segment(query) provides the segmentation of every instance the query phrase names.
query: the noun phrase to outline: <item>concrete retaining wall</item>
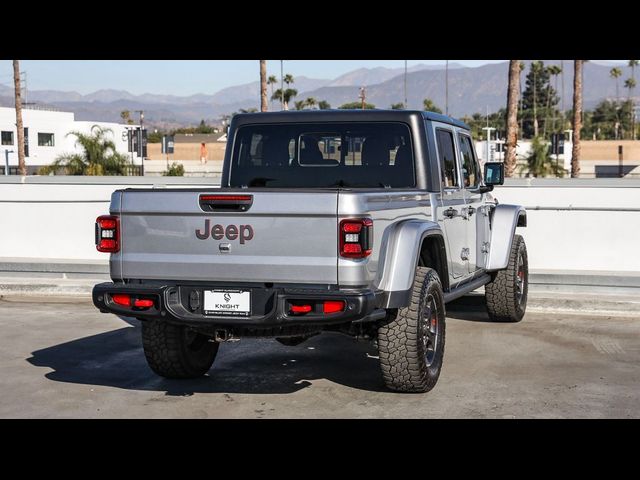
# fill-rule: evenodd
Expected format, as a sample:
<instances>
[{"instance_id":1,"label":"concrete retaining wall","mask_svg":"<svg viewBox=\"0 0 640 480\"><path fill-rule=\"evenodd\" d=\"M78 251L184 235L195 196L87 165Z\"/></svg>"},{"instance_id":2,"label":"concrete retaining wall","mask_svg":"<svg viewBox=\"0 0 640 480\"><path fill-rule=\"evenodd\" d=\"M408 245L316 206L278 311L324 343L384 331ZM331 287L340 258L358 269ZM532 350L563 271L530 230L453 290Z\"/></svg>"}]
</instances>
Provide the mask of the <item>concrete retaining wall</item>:
<instances>
[{"instance_id":1,"label":"concrete retaining wall","mask_svg":"<svg viewBox=\"0 0 640 480\"><path fill-rule=\"evenodd\" d=\"M532 180L509 180L506 185L495 189L494 194L501 203L520 203L528 208L528 227L519 229L526 239L529 251L531 269L535 271L564 272L640 272L640 257L636 250L637 240L640 236L640 181L623 179L599 180ZM0 179L0 262L11 264L18 262L80 262L106 264L106 255L96 251L94 244L94 223L96 216L107 213L112 190L125 187L160 187L164 185L187 187L217 185L220 178L132 177L9 177Z\"/></svg>"}]
</instances>

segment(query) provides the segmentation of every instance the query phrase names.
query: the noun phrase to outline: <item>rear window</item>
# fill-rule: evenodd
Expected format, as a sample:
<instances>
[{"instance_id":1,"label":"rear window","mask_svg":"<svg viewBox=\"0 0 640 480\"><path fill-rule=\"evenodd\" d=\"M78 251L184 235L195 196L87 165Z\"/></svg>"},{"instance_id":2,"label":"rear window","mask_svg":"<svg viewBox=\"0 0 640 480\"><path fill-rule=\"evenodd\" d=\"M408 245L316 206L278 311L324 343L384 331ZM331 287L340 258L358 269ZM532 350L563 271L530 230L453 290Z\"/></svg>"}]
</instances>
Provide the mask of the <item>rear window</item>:
<instances>
[{"instance_id":1,"label":"rear window","mask_svg":"<svg viewBox=\"0 0 640 480\"><path fill-rule=\"evenodd\" d=\"M356 188L398 188L415 187L414 161L409 128L403 123L309 123L305 124L285 124L251 125L240 127L237 132L230 171L230 187L311 188L351 187Z\"/></svg>"}]
</instances>

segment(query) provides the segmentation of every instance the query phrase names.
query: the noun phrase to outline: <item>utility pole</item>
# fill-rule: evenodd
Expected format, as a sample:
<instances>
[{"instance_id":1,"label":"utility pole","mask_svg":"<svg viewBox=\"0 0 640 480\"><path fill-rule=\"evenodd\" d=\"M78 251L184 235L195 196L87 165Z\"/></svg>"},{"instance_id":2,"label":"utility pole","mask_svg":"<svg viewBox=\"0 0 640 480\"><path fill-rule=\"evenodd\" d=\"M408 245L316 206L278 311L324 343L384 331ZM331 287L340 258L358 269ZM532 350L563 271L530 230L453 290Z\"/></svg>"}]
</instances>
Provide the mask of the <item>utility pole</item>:
<instances>
[{"instance_id":1,"label":"utility pole","mask_svg":"<svg viewBox=\"0 0 640 480\"><path fill-rule=\"evenodd\" d=\"M365 110L366 90L366 89L364 86L360 88L360 92L359 97L361 101L361 106L362 110Z\"/></svg>"},{"instance_id":2,"label":"utility pole","mask_svg":"<svg viewBox=\"0 0 640 480\"><path fill-rule=\"evenodd\" d=\"M404 108L406 109L408 108L407 91L407 60L404 61L405 66L404 77Z\"/></svg>"},{"instance_id":3,"label":"utility pole","mask_svg":"<svg viewBox=\"0 0 640 480\"><path fill-rule=\"evenodd\" d=\"M283 60L281 60L281 110L284 110L284 83L283 64Z\"/></svg>"},{"instance_id":4,"label":"utility pole","mask_svg":"<svg viewBox=\"0 0 640 480\"><path fill-rule=\"evenodd\" d=\"M449 115L448 108L448 60L446 60L445 71L445 112L447 116Z\"/></svg>"}]
</instances>

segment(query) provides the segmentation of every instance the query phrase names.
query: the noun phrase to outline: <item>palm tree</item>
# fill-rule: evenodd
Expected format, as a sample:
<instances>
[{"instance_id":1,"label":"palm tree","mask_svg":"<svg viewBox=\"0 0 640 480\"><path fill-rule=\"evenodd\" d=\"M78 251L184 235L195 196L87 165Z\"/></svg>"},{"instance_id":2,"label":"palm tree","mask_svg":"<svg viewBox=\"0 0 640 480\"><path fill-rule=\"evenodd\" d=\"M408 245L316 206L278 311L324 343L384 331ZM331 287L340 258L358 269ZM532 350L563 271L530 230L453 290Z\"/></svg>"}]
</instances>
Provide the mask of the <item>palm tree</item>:
<instances>
[{"instance_id":1,"label":"palm tree","mask_svg":"<svg viewBox=\"0 0 640 480\"><path fill-rule=\"evenodd\" d=\"M631 104L631 109L630 113L631 117L631 131L632 129L631 139L634 140L635 138L635 111L634 104L632 96L632 92L636 86L636 81L633 77L625 80L624 87L628 89L628 100Z\"/></svg>"},{"instance_id":2,"label":"palm tree","mask_svg":"<svg viewBox=\"0 0 640 480\"><path fill-rule=\"evenodd\" d=\"M574 81L573 104L573 140L571 166L571 178L578 178L580 173L580 135L582 127L582 89L583 85L582 80L583 64L584 60L574 60Z\"/></svg>"},{"instance_id":3,"label":"palm tree","mask_svg":"<svg viewBox=\"0 0 640 480\"><path fill-rule=\"evenodd\" d=\"M293 97L297 96L298 92L296 89L285 88L283 95L282 89L277 89L272 96L272 100L282 100L283 104L284 110L288 110L288 105L290 101Z\"/></svg>"},{"instance_id":4,"label":"palm tree","mask_svg":"<svg viewBox=\"0 0 640 480\"><path fill-rule=\"evenodd\" d=\"M632 74L631 78L633 81L633 87L630 91L630 93L632 104L632 113L631 111L632 119L632 139L635 140L636 138L635 115L635 101L633 95L633 91L636 85L635 76L635 67L638 66L639 62L638 60L629 60L628 64L631 69Z\"/></svg>"},{"instance_id":5,"label":"palm tree","mask_svg":"<svg viewBox=\"0 0 640 480\"><path fill-rule=\"evenodd\" d=\"M306 101L304 100L300 100L302 101L296 101L294 105L296 110L303 110L306 106Z\"/></svg>"},{"instance_id":6,"label":"palm tree","mask_svg":"<svg viewBox=\"0 0 640 480\"><path fill-rule=\"evenodd\" d=\"M125 110L120 113L120 116L125 123L130 125L134 123L134 122L130 117L130 112L129 110Z\"/></svg>"},{"instance_id":7,"label":"palm tree","mask_svg":"<svg viewBox=\"0 0 640 480\"><path fill-rule=\"evenodd\" d=\"M518 133L518 125L517 121L518 111L518 106L520 87L520 77L521 65L518 60L510 60L509 66L508 83L507 110L506 144L505 165L505 174L508 178L512 176L516 165L516 148Z\"/></svg>"},{"instance_id":8,"label":"palm tree","mask_svg":"<svg viewBox=\"0 0 640 480\"><path fill-rule=\"evenodd\" d=\"M323 100L322 100L318 102L318 107L320 110L324 110L332 108L331 107L331 106L327 101Z\"/></svg>"},{"instance_id":9,"label":"palm tree","mask_svg":"<svg viewBox=\"0 0 640 480\"><path fill-rule=\"evenodd\" d=\"M619 67L615 67L610 70L610 77L614 79L616 82L616 99L619 104L619 83L618 78L622 75L622 71Z\"/></svg>"},{"instance_id":10,"label":"palm tree","mask_svg":"<svg viewBox=\"0 0 640 480\"><path fill-rule=\"evenodd\" d=\"M520 173L527 172L529 176L536 177L545 177L550 175L557 176L564 176L565 171L562 167L553 162L549 154L549 147L547 142L539 137L534 137L532 141L530 154L526 157L526 164L520 167Z\"/></svg>"},{"instance_id":11,"label":"palm tree","mask_svg":"<svg viewBox=\"0 0 640 480\"><path fill-rule=\"evenodd\" d=\"M93 125L90 134L76 131L69 132L66 136L71 135L76 137L76 146L80 147L83 153L69 153L58 156L52 164L41 168L39 173L45 175L57 172L62 169L68 175L126 175L125 169L127 160L125 155L118 153L114 142L106 137L106 133L114 133L111 129Z\"/></svg>"},{"instance_id":12,"label":"palm tree","mask_svg":"<svg viewBox=\"0 0 640 480\"><path fill-rule=\"evenodd\" d=\"M271 97L273 97L274 91L274 84L278 83L277 82L277 77L273 75L270 75L267 80L267 84L271 86Z\"/></svg>"},{"instance_id":13,"label":"palm tree","mask_svg":"<svg viewBox=\"0 0 640 480\"><path fill-rule=\"evenodd\" d=\"M20 80L20 69L18 60L13 60L14 79L15 99L16 123L17 131L18 153L19 174L26 177L25 151L24 136L24 131L22 115L21 83Z\"/></svg>"},{"instance_id":14,"label":"palm tree","mask_svg":"<svg viewBox=\"0 0 640 480\"><path fill-rule=\"evenodd\" d=\"M315 98L313 97L309 97L305 100L306 106L307 106L312 109L313 109L313 107L317 105L317 102Z\"/></svg>"},{"instance_id":15,"label":"palm tree","mask_svg":"<svg viewBox=\"0 0 640 480\"><path fill-rule=\"evenodd\" d=\"M268 111L267 88L267 75L266 60L260 60L260 86L261 108L261 112L265 112Z\"/></svg>"},{"instance_id":16,"label":"palm tree","mask_svg":"<svg viewBox=\"0 0 640 480\"><path fill-rule=\"evenodd\" d=\"M288 86L293 83L294 83L294 77L290 74L286 74L285 76L284 74L283 80L287 85Z\"/></svg>"}]
</instances>

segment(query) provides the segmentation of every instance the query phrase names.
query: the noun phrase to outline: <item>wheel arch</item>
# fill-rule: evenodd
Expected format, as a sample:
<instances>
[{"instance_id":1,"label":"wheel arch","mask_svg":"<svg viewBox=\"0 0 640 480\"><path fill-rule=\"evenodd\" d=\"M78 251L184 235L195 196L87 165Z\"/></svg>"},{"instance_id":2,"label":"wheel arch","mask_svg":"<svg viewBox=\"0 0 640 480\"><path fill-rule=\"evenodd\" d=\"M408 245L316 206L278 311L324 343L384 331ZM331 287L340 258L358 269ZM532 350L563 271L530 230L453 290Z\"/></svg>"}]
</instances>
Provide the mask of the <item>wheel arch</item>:
<instances>
[{"instance_id":1,"label":"wheel arch","mask_svg":"<svg viewBox=\"0 0 640 480\"><path fill-rule=\"evenodd\" d=\"M492 213L491 227L490 246L486 269L488 271L494 271L503 269L507 267L512 244L517 226L526 227L527 223L527 216L525 208L519 205L497 204Z\"/></svg>"},{"instance_id":2,"label":"wheel arch","mask_svg":"<svg viewBox=\"0 0 640 480\"><path fill-rule=\"evenodd\" d=\"M444 289L448 282L448 275L444 237L441 227L436 223L431 221L414 219L399 222L393 226L394 231L388 245L381 279L378 287L384 292L381 308L400 308L409 304L412 286L415 278L416 267L420 265L434 268L441 278Z\"/></svg>"}]
</instances>

